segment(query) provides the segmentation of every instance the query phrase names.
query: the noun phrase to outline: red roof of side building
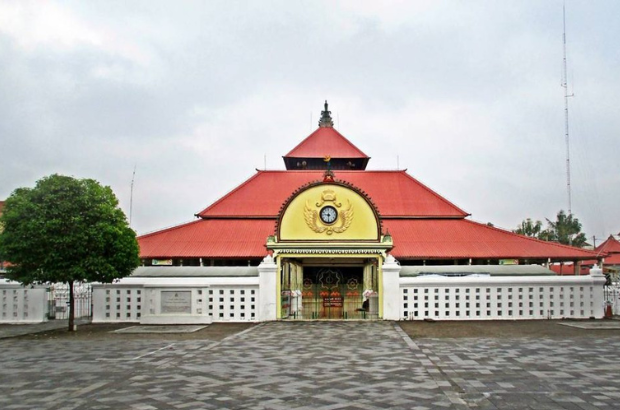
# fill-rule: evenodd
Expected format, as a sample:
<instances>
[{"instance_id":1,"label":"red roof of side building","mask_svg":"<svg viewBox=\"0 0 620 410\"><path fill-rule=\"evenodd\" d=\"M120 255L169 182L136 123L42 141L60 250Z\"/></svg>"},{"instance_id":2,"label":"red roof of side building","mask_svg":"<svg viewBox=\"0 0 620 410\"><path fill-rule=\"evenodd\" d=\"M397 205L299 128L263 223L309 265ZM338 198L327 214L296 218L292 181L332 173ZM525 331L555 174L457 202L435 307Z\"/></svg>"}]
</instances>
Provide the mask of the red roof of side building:
<instances>
[{"instance_id":1,"label":"red roof of side building","mask_svg":"<svg viewBox=\"0 0 620 410\"><path fill-rule=\"evenodd\" d=\"M610 237L597 247L593 250L596 254L597 258L604 258L604 265L620 265L620 242L615 239L611 234ZM593 260L582 261L583 264L591 265L598 264L598 259L591 259Z\"/></svg>"},{"instance_id":2,"label":"red roof of side building","mask_svg":"<svg viewBox=\"0 0 620 410\"><path fill-rule=\"evenodd\" d=\"M620 265L620 242L610 235L610 237L595 249L595 252L599 254L606 254L604 262L605 265Z\"/></svg>"},{"instance_id":3,"label":"red roof of side building","mask_svg":"<svg viewBox=\"0 0 620 410\"><path fill-rule=\"evenodd\" d=\"M395 258L438 259L485 258L492 259L517 259L553 258L569 260L591 258L595 256L594 252L550 242L546 242L468 220L464 219L418 219L383 219L383 226L392 236L395 245L391 253Z\"/></svg>"},{"instance_id":4,"label":"red roof of side building","mask_svg":"<svg viewBox=\"0 0 620 410\"><path fill-rule=\"evenodd\" d=\"M549 269L559 275L566 276L570 276L574 275L574 265L571 263L561 265L559 264L552 264ZM589 261L581 261L580 270L578 275L589 275L591 267Z\"/></svg>"},{"instance_id":5,"label":"red roof of side building","mask_svg":"<svg viewBox=\"0 0 620 410\"><path fill-rule=\"evenodd\" d=\"M311 134L283 157L306 158L324 158L327 154L334 158L370 158L360 150L346 138L332 127L320 127Z\"/></svg>"},{"instance_id":6,"label":"red roof of side building","mask_svg":"<svg viewBox=\"0 0 620 410\"><path fill-rule=\"evenodd\" d=\"M335 171L335 179L347 182L364 191L375 203L382 217L419 217L464 218L468 214L403 171ZM251 178L198 214L198 216L205 218L250 217L267 217L276 218L282 205L293 192L304 184L322 179L324 171L317 170L313 171L259 171Z\"/></svg>"}]
</instances>

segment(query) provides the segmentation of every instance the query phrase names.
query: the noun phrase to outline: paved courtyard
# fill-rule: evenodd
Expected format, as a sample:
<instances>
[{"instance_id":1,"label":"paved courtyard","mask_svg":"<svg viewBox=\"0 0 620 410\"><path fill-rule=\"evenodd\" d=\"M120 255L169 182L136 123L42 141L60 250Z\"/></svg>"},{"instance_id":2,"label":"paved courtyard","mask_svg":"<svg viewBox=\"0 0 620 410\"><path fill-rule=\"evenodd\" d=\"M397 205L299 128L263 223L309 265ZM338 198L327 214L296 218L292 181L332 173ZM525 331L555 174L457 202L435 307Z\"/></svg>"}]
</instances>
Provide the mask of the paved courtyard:
<instances>
[{"instance_id":1,"label":"paved courtyard","mask_svg":"<svg viewBox=\"0 0 620 410\"><path fill-rule=\"evenodd\" d=\"M167 340L166 336L128 339L115 334L94 340L63 338L14 338L0 340L0 409L373 409L620 409L620 337L588 337L586 329L583 337L559 338L409 338L397 323L385 322L290 322L255 325L221 340Z\"/></svg>"}]
</instances>

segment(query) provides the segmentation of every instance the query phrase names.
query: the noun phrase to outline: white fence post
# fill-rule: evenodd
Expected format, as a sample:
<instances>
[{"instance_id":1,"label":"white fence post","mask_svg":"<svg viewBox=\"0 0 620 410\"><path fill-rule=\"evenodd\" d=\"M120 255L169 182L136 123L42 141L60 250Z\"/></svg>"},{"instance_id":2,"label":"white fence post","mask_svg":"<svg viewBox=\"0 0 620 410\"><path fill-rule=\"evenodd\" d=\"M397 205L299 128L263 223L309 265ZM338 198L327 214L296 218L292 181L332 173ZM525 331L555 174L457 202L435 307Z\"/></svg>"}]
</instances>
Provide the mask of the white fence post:
<instances>
[{"instance_id":1,"label":"white fence post","mask_svg":"<svg viewBox=\"0 0 620 410\"><path fill-rule=\"evenodd\" d=\"M382 280L383 290L383 319L388 320L400 320L400 309L399 302L401 299L400 295L399 276L401 267L397 260L392 255L388 255L382 267L383 281Z\"/></svg>"},{"instance_id":2,"label":"white fence post","mask_svg":"<svg viewBox=\"0 0 620 410\"><path fill-rule=\"evenodd\" d=\"M272 256L271 255L267 255L258 267L259 275L259 306L258 310L259 314L259 321L267 321L276 320L277 316L276 310L277 302L276 282L277 280L277 266Z\"/></svg>"}]
</instances>

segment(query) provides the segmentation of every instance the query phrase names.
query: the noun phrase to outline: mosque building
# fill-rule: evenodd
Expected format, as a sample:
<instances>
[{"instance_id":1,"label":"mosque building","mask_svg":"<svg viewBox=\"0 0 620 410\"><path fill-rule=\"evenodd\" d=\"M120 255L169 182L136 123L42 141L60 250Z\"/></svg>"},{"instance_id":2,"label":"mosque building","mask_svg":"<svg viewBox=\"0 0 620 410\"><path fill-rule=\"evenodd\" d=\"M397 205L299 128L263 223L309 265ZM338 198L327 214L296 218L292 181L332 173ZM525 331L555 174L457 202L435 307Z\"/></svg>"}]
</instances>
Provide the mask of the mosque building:
<instances>
[{"instance_id":1,"label":"mosque building","mask_svg":"<svg viewBox=\"0 0 620 410\"><path fill-rule=\"evenodd\" d=\"M260 270L266 260L273 267L260 281L259 292L273 294L272 306L260 315L264 319L301 318L402 318L413 314L402 301L403 295L398 289L404 278L422 276L546 276L554 274L545 267L557 262L572 263L578 273L581 261L599 257L590 251L526 237L469 219L469 214L411 176L404 170L366 170L370 158L336 130L326 101L318 128L283 157L286 170L259 170L246 181L197 214L195 221L139 236L140 253L143 265L139 270L147 277L160 268L170 272L181 267L207 272L218 268L233 272Z\"/></svg>"}]
</instances>

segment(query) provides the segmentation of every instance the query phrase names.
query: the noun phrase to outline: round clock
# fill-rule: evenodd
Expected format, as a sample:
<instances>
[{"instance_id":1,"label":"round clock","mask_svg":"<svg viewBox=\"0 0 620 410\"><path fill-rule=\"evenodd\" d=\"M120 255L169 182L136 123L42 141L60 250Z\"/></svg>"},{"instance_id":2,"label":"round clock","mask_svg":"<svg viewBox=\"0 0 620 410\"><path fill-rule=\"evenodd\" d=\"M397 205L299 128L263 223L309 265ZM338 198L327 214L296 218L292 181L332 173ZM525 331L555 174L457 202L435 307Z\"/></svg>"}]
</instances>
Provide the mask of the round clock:
<instances>
[{"instance_id":1,"label":"round clock","mask_svg":"<svg viewBox=\"0 0 620 410\"><path fill-rule=\"evenodd\" d=\"M326 224L332 224L336 221L338 214L337 210L334 207L330 206L326 206L321 209L320 214L321 221Z\"/></svg>"}]
</instances>

